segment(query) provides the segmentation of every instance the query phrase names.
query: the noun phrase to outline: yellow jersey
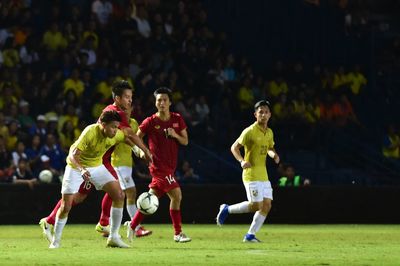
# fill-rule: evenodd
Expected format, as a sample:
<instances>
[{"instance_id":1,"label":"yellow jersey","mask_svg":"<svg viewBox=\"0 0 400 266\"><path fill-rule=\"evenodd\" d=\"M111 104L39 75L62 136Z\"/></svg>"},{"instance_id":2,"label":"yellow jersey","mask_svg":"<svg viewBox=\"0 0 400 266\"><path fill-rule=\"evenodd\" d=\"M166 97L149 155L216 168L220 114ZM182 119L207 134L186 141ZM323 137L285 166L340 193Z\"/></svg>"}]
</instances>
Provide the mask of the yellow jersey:
<instances>
[{"instance_id":1,"label":"yellow jersey","mask_svg":"<svg viewBox=\"0 0 400 266\"><path fill-rule=\"evenodd\" d=\"M243 131L237 141L240 145L244 146L245 152L244 160L251 164L250 168L243 169L242 177L244 182L263 181L268 181L268 176L266 166L266 161L267 151L273 148L274 144L273 132L269 127L264 131L262 127L256 122L255 123L243 130Z\"/></svg>"},{"instance_id":2,"label":"yellow jersey","mask_svg":"<svg viewBox=\"0 0 400 266\"><path fill-rule=\"evenodd\" d=\"M75 148L79 149L81 152L80 159L80 163L85 167L94 167L98 166L102 164L102 158L108 149L115 145L124 141L125 139L124 133L119 129L116 134L113 138L109 138L104 135L101 128L100 124L96 123L88 126L85 128L79 137L72 145L69 151L70 156ZM67 164L73 168L76 168L70 160L68 155L67 160Z\"/></svg>"},{"instance_id":3,"label":"yellow jersey","mask_svg":"<svg viewBox=\"0 0 400 266\"><path fill-rule=\"evenodd\" d=\"M132 157L131 152L132 154L132 147L129 145L125 143L119 143L115 148L111 156L111 163L113 167L124 166L132 167L134 166ZM134 133L136 133L138 129L138 123L135 119L131 118L129 121L129 123Z\"/></svg>"}]
</instances>

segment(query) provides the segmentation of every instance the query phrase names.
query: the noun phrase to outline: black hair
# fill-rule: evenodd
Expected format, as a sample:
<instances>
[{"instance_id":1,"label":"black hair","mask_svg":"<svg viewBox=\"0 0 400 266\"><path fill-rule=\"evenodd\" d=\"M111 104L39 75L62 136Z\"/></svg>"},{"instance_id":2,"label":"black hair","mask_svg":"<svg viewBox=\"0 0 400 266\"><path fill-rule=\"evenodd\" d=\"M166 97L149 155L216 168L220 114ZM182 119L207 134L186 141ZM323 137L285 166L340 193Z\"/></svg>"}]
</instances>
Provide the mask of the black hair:
<instances>
[{"instance_id":1,"label":"black hair","mask_svg":"<svg viewBox=\"0 0 400 266\"><path fill-rule=\"evenodd\" d=\"M121 97L125 89L126 90L132 90L132 88L126 80L118 80L120 81L115 81L112 85L112 94L113 100L116 96L120 96Z\"/></svg>"},{"instance_id":2,"label":"black hair","mask_svg":"<svg viewBox=\"0 0 400 266\"><path fill-rule=\"evenodd\" d=\"M256 111L259 107L264 106L268 106L269 109L271 109L270 104L271 103L267 100L260 100L262 101L258 101L254 106L254 110Z\"/></svg>"},{"instance_id":3,"label":"black hair","mask_svg":"<svg viewBox=\"0 0 400 266\"><path fill-rule=\"evenodd\" d=\"M114 121L121 122L121 118L118 112L112 110L110 111L106 111L101 114L100 118L100 122L108 124L109 123Z\"/></svg>"},{"instance_id":4,"label":"black hair","mask_svg":"<svg viewBox=\"0 0 400 266\"><path fill-rule=\"evenodd\" d=\"M161 87L157 89L156 89L153 94L155 98L159 94L167 94L171 102L172 98L172 91L167 87Z\"/></svg>"}]
</instances>

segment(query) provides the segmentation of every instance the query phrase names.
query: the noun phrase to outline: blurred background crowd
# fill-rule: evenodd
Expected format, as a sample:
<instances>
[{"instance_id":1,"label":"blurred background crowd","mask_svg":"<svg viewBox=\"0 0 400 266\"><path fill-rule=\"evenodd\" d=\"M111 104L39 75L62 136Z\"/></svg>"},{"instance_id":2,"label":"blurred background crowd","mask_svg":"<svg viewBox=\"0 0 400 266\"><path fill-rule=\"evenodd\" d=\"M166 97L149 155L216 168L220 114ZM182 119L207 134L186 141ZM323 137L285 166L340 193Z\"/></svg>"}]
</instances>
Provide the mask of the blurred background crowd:
<instances>
[{"instance_id":1,"label":"blurred background crowd","mask_svg":"<svg viewBox=\"0 0 400 266\"><path fill-rule=\"evenodd\" d=\"M115 80L126 79L134 89L133 116L139 123L147 116L155 112L152 92L161 85L173 89L173 110L182 114L188 126L190 145L182 150L177 175L183 183L240 183L240 169L228 149L242 129L254 121L253 104L260 99L268 99L272 105L271 127L275 133L276 148L285 164L275 168L270 162L269 171L273 183L281 185L281 177L302 173L302 184L330 185L337 184L388 185L400 183L399 91L400 81L400 16L400 1L308 0L243 2L239 1L161 0L96 0L92 1L64 0L49 1L35 0L0 1L0 182L24 182L32 186L43 169L53 172L53 182L59 182L69 148L85 126L96 121L103 108L112 102L111 85ZM149 178L144 163L137 160L135 172L138 182Z\"/></svg>"}]
</instances>

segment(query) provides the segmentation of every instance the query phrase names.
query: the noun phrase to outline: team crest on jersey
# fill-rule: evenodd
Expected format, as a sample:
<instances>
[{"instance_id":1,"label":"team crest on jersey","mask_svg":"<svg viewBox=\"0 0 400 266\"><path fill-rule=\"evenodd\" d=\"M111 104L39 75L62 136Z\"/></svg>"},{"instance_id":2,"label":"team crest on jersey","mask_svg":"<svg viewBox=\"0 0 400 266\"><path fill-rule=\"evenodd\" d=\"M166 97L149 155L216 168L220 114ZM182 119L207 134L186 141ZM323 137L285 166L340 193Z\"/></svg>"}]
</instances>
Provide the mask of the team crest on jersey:
<instances>
[{"instance_id":1,"label":"team crest on jersey","mask_svg":"<svg viewBox=\"0 0 400 266\"><path fill-rule=\"evenodd\" d=\"M177 123L173 123L173 127L176 128L180 127L179 126L179 124Z\"/></svg>"},{"instance_id":2,"label":"team crest on jersey","mask_svg":"<svg viewBox=\"0 0 400 266\"><path fill-rule=\"evenodd\" d=\"M159 128L160 130L160 125L157 125L153 127L158 130Z\"/></svg>"},{"instance_id":3,"label":"team crest on jersey","mask_svg":"<svg viewBox=\"0 0 400 266\"><path fill-rule=\"evenodd\" d=\"M257 197L258 195L258 190L252 190L251 192L254 197Z\"/></svg>"}]
</instances>

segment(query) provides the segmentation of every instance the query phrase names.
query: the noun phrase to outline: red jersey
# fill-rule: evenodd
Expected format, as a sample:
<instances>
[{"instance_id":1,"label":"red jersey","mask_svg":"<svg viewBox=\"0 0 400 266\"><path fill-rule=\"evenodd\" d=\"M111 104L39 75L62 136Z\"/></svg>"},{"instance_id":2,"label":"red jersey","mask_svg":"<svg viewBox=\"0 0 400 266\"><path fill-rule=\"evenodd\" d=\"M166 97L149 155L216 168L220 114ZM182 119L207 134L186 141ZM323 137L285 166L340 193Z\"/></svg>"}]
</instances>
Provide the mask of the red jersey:
<instances>
[{"instance_id":1,"label":"red jersey","mask_svg":"<svg viewBox=\"0 0 400 266\"><path fill-rule=\"evenodd\" d=\"M112 103L104 108L102 112L109 111L116 111L119 115L121 119L121 121L119 125L119 129L130 128L129 122L126 114L122 109ZM115 146L112 146L103 156L103 163L109 171L113 174L114 169L111 166L111 156L114 150ZM97 121L100 122L100 120Z\"/></svg>"},{"instance_id":2,"label":"red jersey","mask_svg":"<svg viewBox=\"0 0 400 266\"><path fill-rule=\"evenodd\" d=\"M130 128L129 122L126 114L122 109L117 106L113 104L110 104L103 109L102 113L108 111L115 111L120 115L121 121L119 127L119 129Z\"/></svg>"},{"instance_id":3,"label":"red jersey","mask_svg":"<svg viewBox=\"0 0 400 266\"><path fill-rule=\"evenodd\" d=\"M149 148L153 156L153 162L149 168L150 172L153 177L164 177L175 173L177 164L179 143L176 139L167 137L165 131L168 128L173 128L178 134L187 127L183 119L180 114L171 112L170 114L170 118L167 122L162 120L155 114L146 118L139 127L140 131L148 136L148 142Z\"/></svg>"}]
</instances>

